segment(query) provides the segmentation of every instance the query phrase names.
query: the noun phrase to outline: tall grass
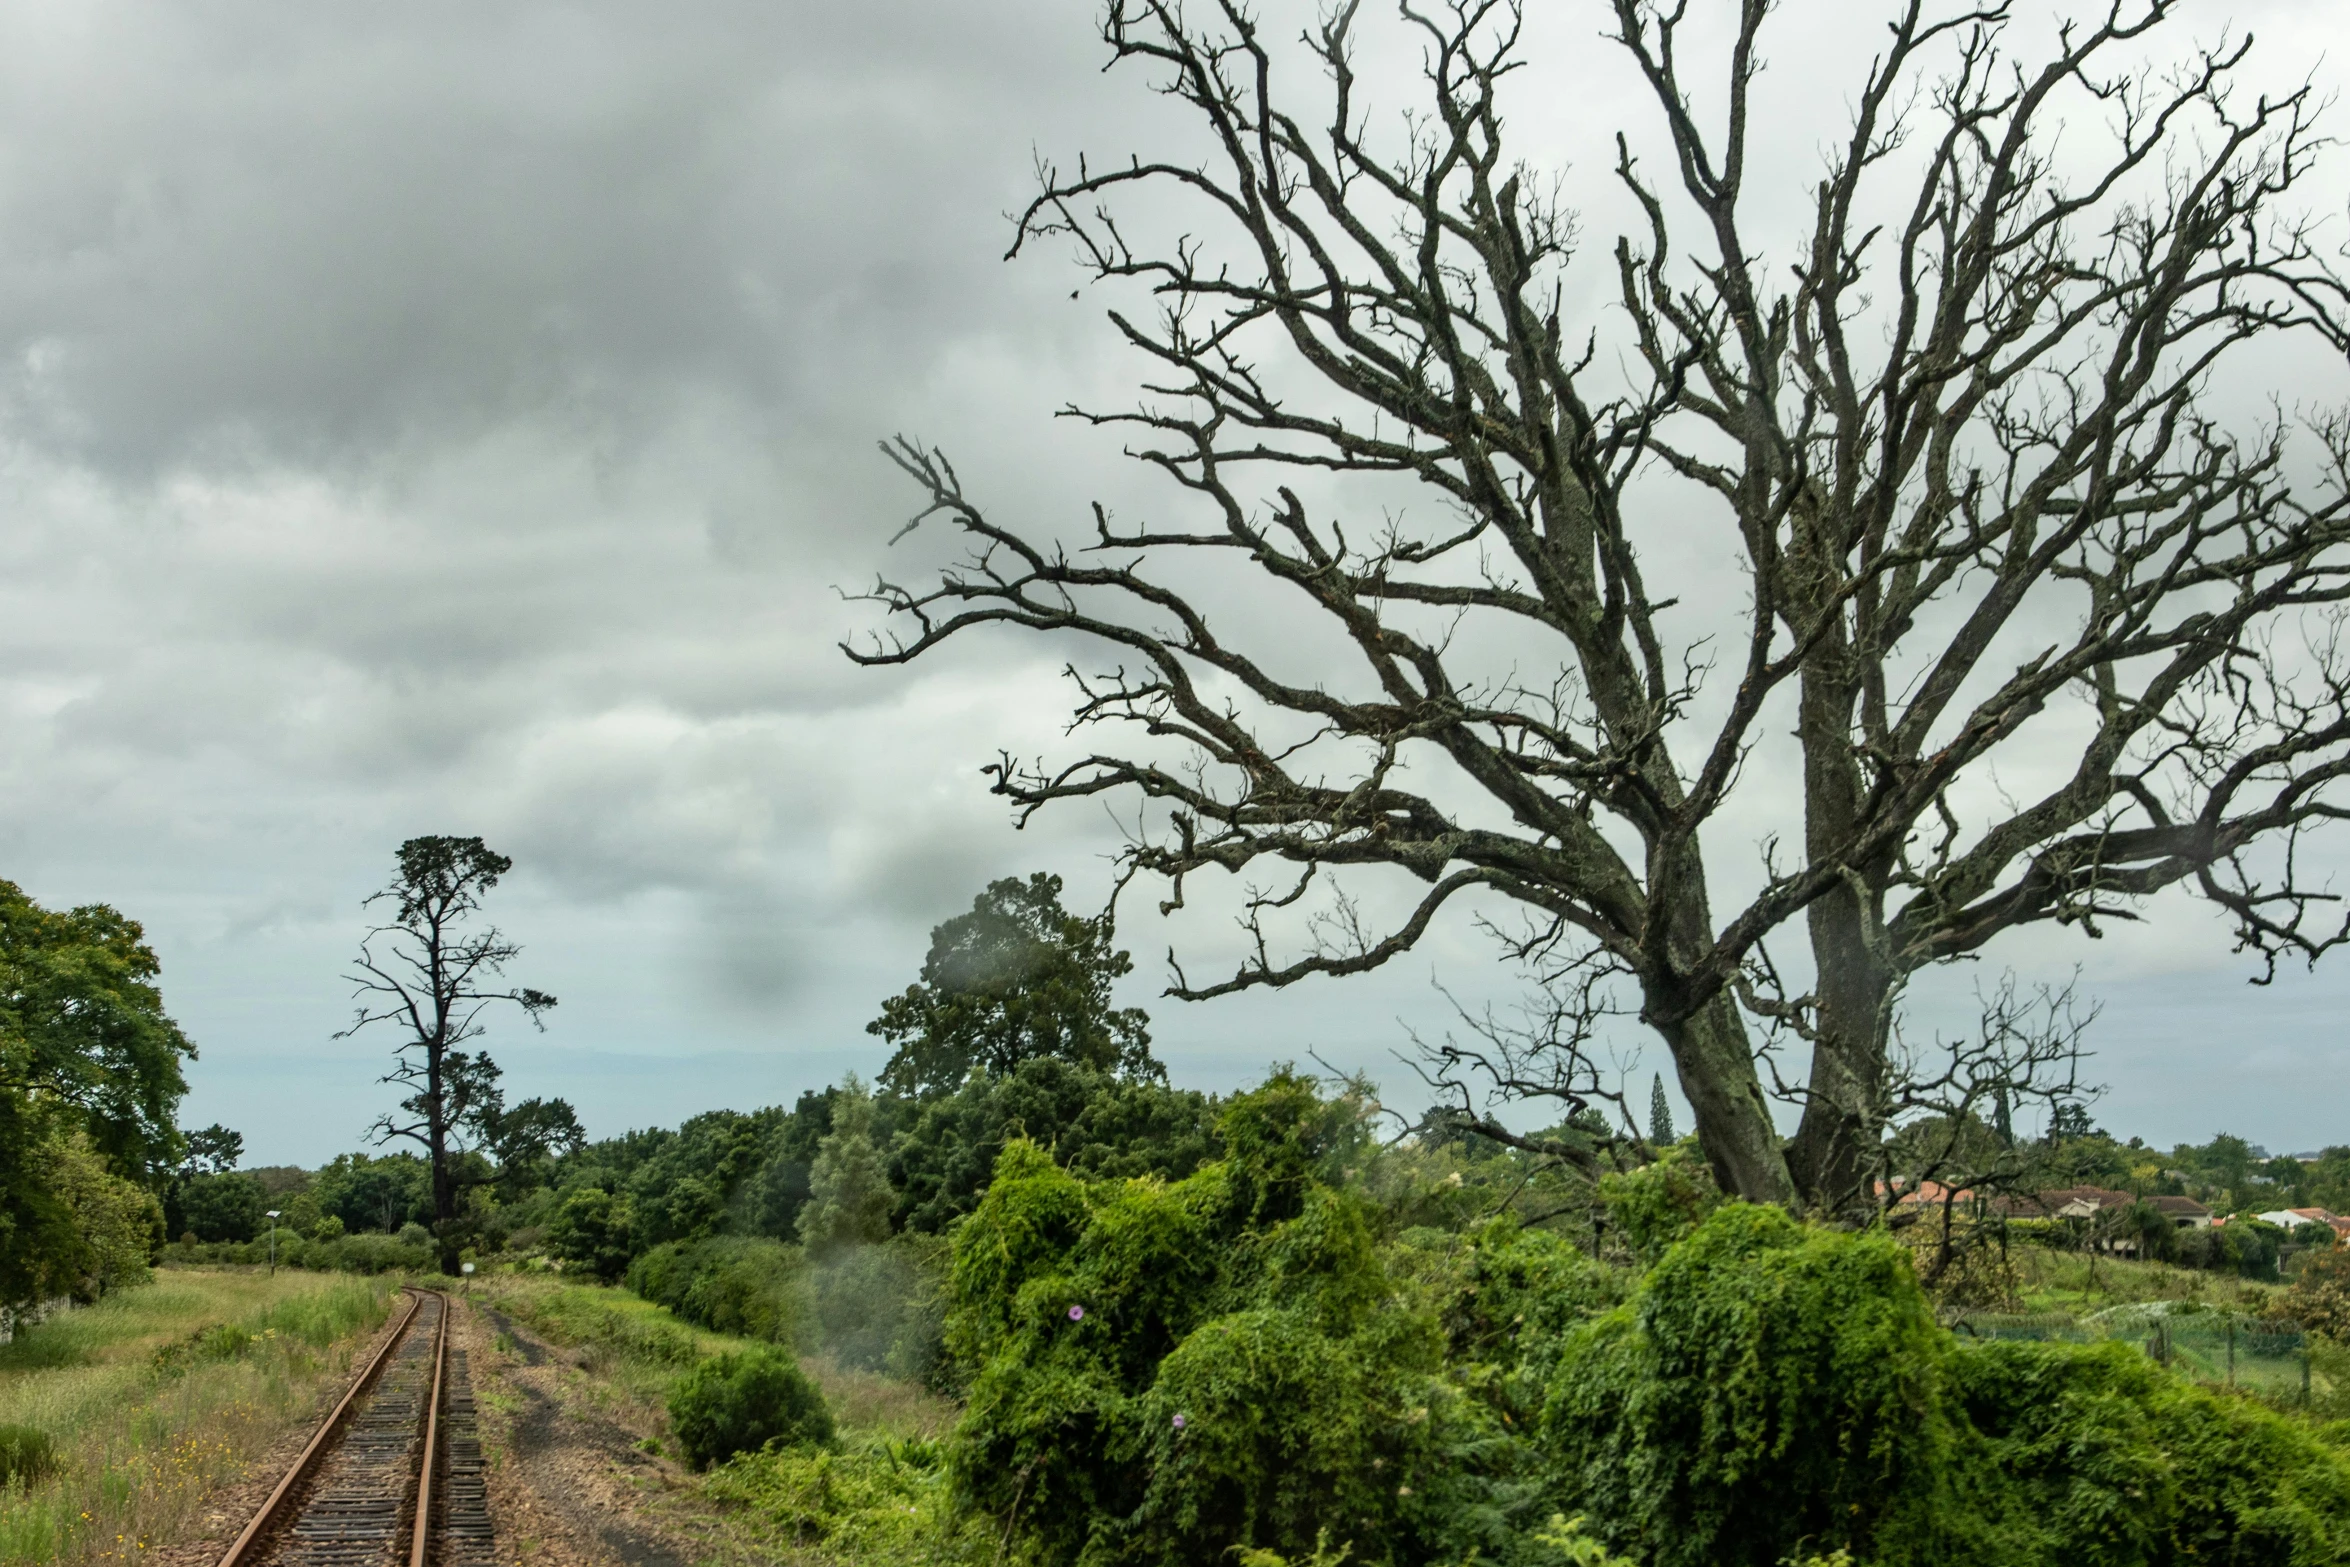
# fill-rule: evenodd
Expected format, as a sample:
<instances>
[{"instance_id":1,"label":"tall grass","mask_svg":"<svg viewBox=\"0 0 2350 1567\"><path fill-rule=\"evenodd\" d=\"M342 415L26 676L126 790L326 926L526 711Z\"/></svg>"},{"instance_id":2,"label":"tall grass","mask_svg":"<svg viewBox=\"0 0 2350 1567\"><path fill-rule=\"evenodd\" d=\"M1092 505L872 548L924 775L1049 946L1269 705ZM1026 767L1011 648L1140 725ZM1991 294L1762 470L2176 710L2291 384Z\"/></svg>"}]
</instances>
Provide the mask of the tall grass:
<instances>
[{"instance_id":1,"label":"tall grass","mask_svg":"<svg viewBox=\"0 0 2350 1567\"><path fill-rule=\"evenodd\" d=\"M361 1335L384 1321L395 1286L390 1280L170 1270L150 1284L41 1324L0 1349L0 1425L25 1425L49 1437L57 1464L44 1478L0 1486L0 1563L130 1561L189 1530L213 1487L242 1478L263 1449L313 1413L325 1381L348 1374Z\"/></svg>"},{"instance_id":2,"label":"tall grass","mask_svg":"<svg viewBox=\"0 0 2350 1567\"><path fill-rule=\"evenodd\" d=\"M2120 1303L2178 1301L2258 1314L2279 1292L2279 1286L2165 1264L2055 1250L2036 1246L2017 1246L2011 1249L2022 1310L2033 1311L2093 1309Z\"/></svg>"}]
</instances>

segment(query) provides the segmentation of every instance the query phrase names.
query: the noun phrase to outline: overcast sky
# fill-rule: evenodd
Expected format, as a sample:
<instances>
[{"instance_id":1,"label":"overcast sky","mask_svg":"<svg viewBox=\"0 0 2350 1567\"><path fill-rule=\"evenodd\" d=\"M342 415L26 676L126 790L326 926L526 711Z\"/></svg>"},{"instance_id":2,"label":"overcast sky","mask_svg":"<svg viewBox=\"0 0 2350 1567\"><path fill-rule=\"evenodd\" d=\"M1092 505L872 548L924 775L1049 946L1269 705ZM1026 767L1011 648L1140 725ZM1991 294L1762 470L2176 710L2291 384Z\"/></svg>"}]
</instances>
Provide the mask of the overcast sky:
<instances>
[{"instance_id":1,"label":"overcast sky","mask_svg":"<svg viewBox=\"0 0 2350 1567\"><path fill-rule=\"evenodd\" d=\"M994 876L1050 868L1098 904L1113 830L1081 812L1015 832L978 772L999 750L1050 752L1067 711L1058 647L981 643L913 671L858 671L833 646L873 622L836 593L883 569L910 498L872 443L901 428L945 446L994 508L1066 526L1094 496L1166 505L1105 438L1051 417L1071 397L1114 403L1135 374L1064 256L1000 260L1037 154L1123 156L1177 133L1138 77L1104 74L1088 6L994 0L638 5L116 5L0 5L0 872L49 904L109 901L143 922L163 957L166 999L202 1049L185 1118L241 1128L252 1162L317 1161L352 1146L384 1102L380 1045L336 1043L364 898L407 835L478 832L518 862L495 913L528 950L514 977L561 995L543 1038L509 1026L490 1038L514 1095L563 1093L598 1134L780 1100L882 1061L861 1026L917 969L928 929ZM2101 945L2046 939L1995 960L2043 977L2084 965L2109 1126L2167 1142L2229 1129L2281 1149L2348 1140L2338 973L2249 990L2207 915L2165 905L2149 928ZM1406 1028L1441 1028L1439 982L1468 997L1509 995L1515 982L1465 925L1376 977L1197 1007L1156 1000L1169 933L1137 916L1133 986L1178 1082L1228 1088L1282 1056L1369 1066L1401 1094ZM1798 197L1851 82L1850 4L1792 0L1773 63L1780 182ZM1610 98L1590 79L1599 10L1574 2L1547 11L1527 156L1597 179ZM2239 6L2290 71L2321 57L2329 4ZM1972 971L1929 988L1932 1016L1961 1017Z\"/></svg>"}]
</instances>

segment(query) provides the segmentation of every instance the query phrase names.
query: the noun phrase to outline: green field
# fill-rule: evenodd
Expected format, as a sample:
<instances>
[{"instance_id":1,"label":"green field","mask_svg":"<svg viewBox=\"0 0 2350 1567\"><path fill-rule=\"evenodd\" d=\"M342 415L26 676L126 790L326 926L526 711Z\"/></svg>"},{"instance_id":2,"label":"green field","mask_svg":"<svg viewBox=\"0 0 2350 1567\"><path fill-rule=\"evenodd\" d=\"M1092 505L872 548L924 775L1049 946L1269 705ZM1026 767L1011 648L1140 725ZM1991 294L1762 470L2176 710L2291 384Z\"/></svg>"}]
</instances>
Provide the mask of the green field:
<instances>
[{"instance_id":1,"label":"green field","mask_svg":"<svg viewBox=\"0 0 2350 1567\"><path fill-rule=\"evenodd\" d=\"M325 1389L347 1373L358 1345L383 1321L396 1288L391 1280L252 1270L171 1269L154 1281L34 1327L0 1349L0 1424L41 1432L55 1453L47 1472L10 1481L0 1492L0 1562L129 1561L187 1529L212 1487L243 1477L258 1453L314 1412Z\"/></svg>"}]
</instances>

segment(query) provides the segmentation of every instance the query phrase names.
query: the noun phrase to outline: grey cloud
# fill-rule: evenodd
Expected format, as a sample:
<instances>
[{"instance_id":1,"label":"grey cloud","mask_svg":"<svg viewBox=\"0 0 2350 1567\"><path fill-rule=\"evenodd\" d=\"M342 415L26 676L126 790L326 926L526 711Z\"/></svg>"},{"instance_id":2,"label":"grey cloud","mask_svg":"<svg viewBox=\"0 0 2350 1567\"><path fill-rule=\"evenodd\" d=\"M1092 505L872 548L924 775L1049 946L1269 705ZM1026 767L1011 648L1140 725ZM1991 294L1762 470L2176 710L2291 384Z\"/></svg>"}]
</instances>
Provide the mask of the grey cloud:
<instances>
[{"instance_id":1,"label":"grey cloud","mask_svg":"<svg viewBox=\"0 0 2350 1567\"><path fill-rule=\"evenodd\" d=\"M207 1047L189 1114L244 1124L258 1156L320 1158L348 1145L372 1107L361 1060L322 1044L346 1016L339 964L402 836L479 831L519 860L498 917L528 947L523 976L565 996L550 1035L498 1043L523 1092L571 1091L599 1130L784 1096L874 1061L861 1024L919 963L925 930L993 876L1052 867L1082 903L1105 895L1112 823L1072 812L1014 834L977 770L997 753L1066 754L1058 663L1109 655L997 637L917 671L857 671L833 647L873 621L831 591L935 560L932 532L883 548L912 499L871 448L897 428L941 442L988 507L1032 526L1080 528L1096 495L1128 519L1176 517L1180 501L1055 407L1129 401L1137 368L1050 249L1007 268L1003 214L1027 193L1033 147L1055 157L1180 145L1187 129L1132 71L1104 79L1088 8L1024 0L675 5L129 6L0 11L0 703L0 870L57 903L106 898L147 920L165 954L167 994ZM1232 955L1229 886L1170 922L1131 898L1121 929L1163 1049L1227 1085L1251 1063L1319 1048L1379 1068L1404 1016L1442 1024L1425 968L1204 1009L1153 1001L1170 940L1206 971ZM1294 678L1355 678L1280 593L1247 592L1218 610L1231 635L1278 642ZM1604 91L1530 97L1530 140L1604 187ZM1692 625L1741 587L1694 528L1669 558ZM1421 956L1470 989L1496 982L1475 932L1448 926ZM1544 49L1579 67L1590 19L1554 8ZM1810 128L1774 126L1780 164L1808 167ZM2260 0L2263 31L2314 24ZM1363 499L1337 486L1309 499L1334 510ZM1498 671L1526 650L1476 649ZM1818 70L1790 46L1775 71Z\"/></svg>"},{"instance_id":2,"label":"grey cloud","mask_svg":"<svg viewBox=\"0 0 2350 1567\"><path fill-rule=\"evenodd\" d=\"M927 344L990 311L984 259L1024 163L1005 159L1004 111L1052 99L1073 61L1012 8L707 4L649 13L630 7L207 8L200 13L100 7L74 30L19 12L0 55L0 136L42 155L18 160L0 199L0 312L16 421L53 443L136 473L196 454L376 461L391 444L559 408L595 429L641 430L682 387L715 382L776 414L820 415L851 388L918 371Z\"/></svg>"}]
</instances>

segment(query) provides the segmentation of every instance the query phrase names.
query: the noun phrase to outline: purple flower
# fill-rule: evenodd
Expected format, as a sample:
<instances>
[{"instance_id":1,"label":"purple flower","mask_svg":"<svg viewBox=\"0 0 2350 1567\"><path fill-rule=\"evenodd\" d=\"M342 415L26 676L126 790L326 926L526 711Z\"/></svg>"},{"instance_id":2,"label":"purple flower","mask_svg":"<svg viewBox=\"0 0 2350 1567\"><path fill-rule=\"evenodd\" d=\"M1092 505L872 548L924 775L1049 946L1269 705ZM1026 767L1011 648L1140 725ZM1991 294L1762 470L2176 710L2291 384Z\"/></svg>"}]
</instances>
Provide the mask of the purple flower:
<instances>
[{"instance_id":1,"label":"purple flower","mask_svg":"<svg viewBox=\"0 0 2350 1567\"><path fill-rule=\"evenodd\" d=\"M1068 1310L1068 1317L1072 1322L1081 1321L1085 1315L1085 1311L1082 1305L1071 1305Z\"/></svg>"},{"instance_id":2,"label":"purple flower","mask_svg":"<svg viewBox=\"0 0 2350 1567\"><path fill-rule=\"evenodd\" d=\"M1187 1417L1181 1413L1173 1415L1172 1422L1174 1429L1181 1431L1186 1427Z\"/></svg>"}]
</instances>

